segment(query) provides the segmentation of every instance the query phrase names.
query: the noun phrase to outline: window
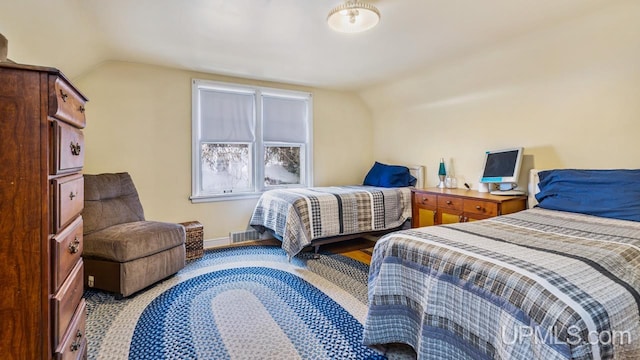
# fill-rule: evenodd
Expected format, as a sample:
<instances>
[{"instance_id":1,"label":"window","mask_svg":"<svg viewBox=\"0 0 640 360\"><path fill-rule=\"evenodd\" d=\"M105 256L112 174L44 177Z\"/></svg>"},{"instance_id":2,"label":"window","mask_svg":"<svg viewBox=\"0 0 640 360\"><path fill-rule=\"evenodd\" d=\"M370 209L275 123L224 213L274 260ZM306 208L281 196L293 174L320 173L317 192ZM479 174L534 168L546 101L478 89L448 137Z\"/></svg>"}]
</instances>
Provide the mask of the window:
<instances>
[{"instance_id":1,"label":"window","mask_svg":"<svg viewBox=\"0 0 640 360\"><path fill-rule=\"evenodd\" d=\"M298 187L311 186L311 151L312 107L311 94L306 93L267 88L246 86L201 80L193 80L192 96L193 102L192 121L193 157L192 166L192 201L197 202L244 198L258 196L263 190L279 187Z\"/></svg>"}]
</instances>

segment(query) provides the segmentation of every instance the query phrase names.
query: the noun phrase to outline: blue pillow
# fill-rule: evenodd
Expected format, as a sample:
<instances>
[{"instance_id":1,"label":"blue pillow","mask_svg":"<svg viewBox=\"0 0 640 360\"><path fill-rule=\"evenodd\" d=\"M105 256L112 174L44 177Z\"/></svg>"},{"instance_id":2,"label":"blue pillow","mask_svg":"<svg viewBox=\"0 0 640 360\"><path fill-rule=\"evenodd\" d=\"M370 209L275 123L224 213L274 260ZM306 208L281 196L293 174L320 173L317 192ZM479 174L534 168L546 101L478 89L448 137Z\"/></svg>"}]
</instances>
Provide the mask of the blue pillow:
<instances>
[{"instance_id":1,"label":"blue pillow","mask_svg":"<svg viewBox=\"0 0 640 360\"><path fill-rule=\"evenodd\" d=\"M602 217L636 221L640 221L640 169L632 170L590 170L560 169L539 172L539 186L540 192L535 195L541 208L588 214Z\"/></svg>"},{"instance_id":2,"label":"blue pillow","mask_svg":"<svg viewBox=\"0 0 640 360\"><path fill-rule=\"evenodd\" d=\"M363 184L364 185L383 187L396 187L415 186L417 179L411 175L409 169L404 166L382 164L376 161L365 177Z\"/></svg>"}]
</instances>

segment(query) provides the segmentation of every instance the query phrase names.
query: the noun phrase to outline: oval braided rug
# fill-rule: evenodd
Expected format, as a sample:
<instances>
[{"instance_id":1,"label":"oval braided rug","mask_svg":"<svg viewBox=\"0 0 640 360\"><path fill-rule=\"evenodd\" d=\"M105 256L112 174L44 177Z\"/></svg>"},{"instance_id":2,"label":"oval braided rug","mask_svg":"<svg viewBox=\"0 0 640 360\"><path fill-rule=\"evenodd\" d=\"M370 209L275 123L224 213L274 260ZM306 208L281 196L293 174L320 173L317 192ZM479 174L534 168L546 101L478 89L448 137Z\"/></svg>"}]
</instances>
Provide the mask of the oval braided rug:
<instances>
[{"instance_id":1,"label":"oval braided rug","mask_svg":"<svg viewBox=\"0 0 640 360\"><path fill-rule=\"evenodd\" d=\"M190 262L176 275L152 287L123 300L117 300L111 295L89 289L85 294L88 303L87 319L88 359L385 359L382 354L362 344L362 325L366 316L368 266L352 259L336 254L322 254L319 259L306 259L303 253L289 261L282 250L275 246L248 246L206 251L203 258Z\"/></svg>"}]
</instances>

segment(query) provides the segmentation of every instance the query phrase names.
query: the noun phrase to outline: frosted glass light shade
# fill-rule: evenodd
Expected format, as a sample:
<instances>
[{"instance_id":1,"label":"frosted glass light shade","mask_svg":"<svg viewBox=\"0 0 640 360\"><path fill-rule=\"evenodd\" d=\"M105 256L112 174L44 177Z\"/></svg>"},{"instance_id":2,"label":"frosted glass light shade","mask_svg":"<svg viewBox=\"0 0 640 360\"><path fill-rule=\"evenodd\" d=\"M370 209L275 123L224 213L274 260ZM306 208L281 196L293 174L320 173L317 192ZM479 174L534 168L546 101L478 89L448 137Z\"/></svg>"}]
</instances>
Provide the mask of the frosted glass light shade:
<instances>
[{"instance_id":1,"label":"frosted glass light shade","mask_svg":"<svg viewBox=\"0 0 640 360\"><path fill-rule=\"evenodd\" d=\"M368 30L374 27L380 21L380 13L377 8L369 4L356 1L347 1L343 4L338 6L331 10L327 18L328 25L334 30L339 32L350 33L360 32Z\"/></svg>"}]
</instances>

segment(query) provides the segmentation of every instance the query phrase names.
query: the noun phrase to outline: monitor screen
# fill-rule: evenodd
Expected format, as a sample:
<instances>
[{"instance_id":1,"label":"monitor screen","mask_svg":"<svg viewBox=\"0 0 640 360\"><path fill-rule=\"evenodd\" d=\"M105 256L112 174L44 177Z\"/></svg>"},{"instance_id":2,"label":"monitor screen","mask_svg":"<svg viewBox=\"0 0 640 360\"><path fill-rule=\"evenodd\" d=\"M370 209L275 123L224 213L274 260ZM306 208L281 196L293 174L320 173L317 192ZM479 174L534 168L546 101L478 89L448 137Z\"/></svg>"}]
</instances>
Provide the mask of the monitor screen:
<instances>
[{"instance_id":1,"label":"monitor screen","mask_svg":"<svg viewBox=\"0 0 640 360\"><path fill-rule=\"evenodd\" d=\"M512 148L500 150L487 151L485 155L485 161L482 176L480 181L486 183L517 183L521 164L523 148Z\"/></svg>"}]
</instances>

